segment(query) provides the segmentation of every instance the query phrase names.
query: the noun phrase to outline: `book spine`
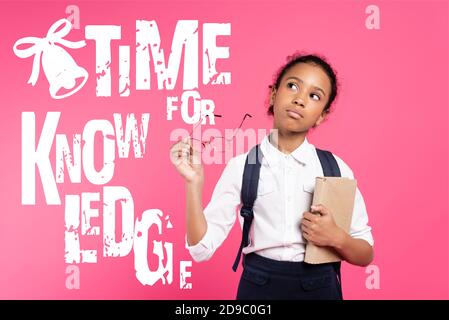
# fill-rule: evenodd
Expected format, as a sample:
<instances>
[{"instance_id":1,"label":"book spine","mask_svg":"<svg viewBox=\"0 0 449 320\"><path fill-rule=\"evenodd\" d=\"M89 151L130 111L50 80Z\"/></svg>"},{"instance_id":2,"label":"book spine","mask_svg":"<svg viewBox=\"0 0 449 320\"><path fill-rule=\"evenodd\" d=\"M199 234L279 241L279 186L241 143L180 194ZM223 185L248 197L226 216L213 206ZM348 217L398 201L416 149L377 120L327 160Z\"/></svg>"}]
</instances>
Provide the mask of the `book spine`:
<instances>
[{"instance_id":1,"label":"book spine","mask_svg":"<svg viewBox=\"0 0 449 320\"><path fill-rule=\"evenodd\" d=\"M316 182L315 187L313 198L312 205L316 205L320 204L324 205L323 200L324 202L323 195L325 194L324 191L325 186L326 188L325 178L316 178Z\"/></svg>"}]
</instances>

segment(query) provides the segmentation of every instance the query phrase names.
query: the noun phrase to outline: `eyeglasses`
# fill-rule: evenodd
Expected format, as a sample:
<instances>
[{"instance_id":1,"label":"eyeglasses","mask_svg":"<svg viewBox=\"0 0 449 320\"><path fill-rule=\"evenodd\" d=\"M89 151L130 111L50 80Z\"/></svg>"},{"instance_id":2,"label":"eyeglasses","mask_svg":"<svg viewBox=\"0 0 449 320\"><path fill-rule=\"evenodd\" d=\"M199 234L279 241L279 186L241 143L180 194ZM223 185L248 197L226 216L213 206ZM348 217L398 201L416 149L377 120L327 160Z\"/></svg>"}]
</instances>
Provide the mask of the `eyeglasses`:
<instances>
[{"instance_id":1,"label":"eyeglasses","mask_svg":"<svg viewBox=\"0 0 449 320\"><path fill-rule=\"evenodd\" d=\"M224 135L221 134L218 129L214 128L210 128L201 133L201 140L194 137L195 129L197 129L201 123L202 119L195 124L190 133L189 136L192 140L193 147L196 151L203 152L211 149L215 152L220 152L222 153L232 148L232 143L235 138L237 134L242 128L244 123L247 118L252 118L252 115L248 113L245 113L238 127L231 132L227 128ZM214 114L215 117L221 118L224 116L220 115Z\"/></svg>"}]
</instances>

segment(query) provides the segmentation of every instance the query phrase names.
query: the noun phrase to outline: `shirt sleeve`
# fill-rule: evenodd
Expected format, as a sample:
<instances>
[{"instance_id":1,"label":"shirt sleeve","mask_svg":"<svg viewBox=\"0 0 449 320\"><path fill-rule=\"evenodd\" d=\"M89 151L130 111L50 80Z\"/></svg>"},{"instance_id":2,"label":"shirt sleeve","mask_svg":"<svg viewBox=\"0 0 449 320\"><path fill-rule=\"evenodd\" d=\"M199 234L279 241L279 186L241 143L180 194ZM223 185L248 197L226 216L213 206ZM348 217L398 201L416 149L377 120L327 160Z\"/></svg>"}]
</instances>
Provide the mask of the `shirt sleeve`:
<instances>
[{"instance_id":1,"label":"shirt sleeve","mask_svg":"<svg viewBox=\"0 0 449 320\"><path fill-rule=\"evenodd\" d=\"M372 247L374 244L374 240L371 232L371 228L368 223L369 221L365 203L362 194L357 186L355 197L351 224L350 228L349 233L353 238L362 239L368 242ZM354 176L352 171L349 167L343 160L338 157L334 155L337 161L341 171L341 176L349 178L354 179Z\"/></svg>"},{"instance_id":2,"label":"shirt sleeve","mask_svg":"<svg viewBox=\"0 0 449 320\"><path fill-rule=\"evenodd\" d=\"M229 161L215 187L210 202L203 211L207 224L207 229L205 235L197 244L190 246L186 238L185 245L191 255L194 261L198 262L202 261L209 260L228 235L236 220L236 209L240 202L240 194L242 175L242 171L239 167L237 159L234 158Z\"/></svg>"}]
</instances>

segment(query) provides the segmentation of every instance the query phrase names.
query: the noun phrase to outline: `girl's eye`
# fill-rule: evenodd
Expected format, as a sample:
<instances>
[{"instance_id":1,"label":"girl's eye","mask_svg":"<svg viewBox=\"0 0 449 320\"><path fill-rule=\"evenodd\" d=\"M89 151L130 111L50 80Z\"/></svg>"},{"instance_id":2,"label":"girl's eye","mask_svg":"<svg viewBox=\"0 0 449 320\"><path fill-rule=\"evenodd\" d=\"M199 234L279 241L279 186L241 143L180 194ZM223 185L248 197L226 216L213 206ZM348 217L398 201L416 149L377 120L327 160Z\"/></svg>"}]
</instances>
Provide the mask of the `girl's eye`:
<instances>
[{"instance_id":1,"label":"girl's eye","mask_svg":"<svg viewBox=\"0 0 449 320\"><path fill-rule=\"evenodd\" d=\"M318 101L320 100L320 96L316 94L311 94L312 99Z\"/></svg>"},{"instance_id":2,"label":"girl's eye","mask_svg":"<svg viewBox=\"0 0 449 320\"><path fill-rule=\"evenodd\" d=\"M293 82L288 82L287 85L287 87L291 89L298 90L298 86Z\"/></svg>"}]
</instances>

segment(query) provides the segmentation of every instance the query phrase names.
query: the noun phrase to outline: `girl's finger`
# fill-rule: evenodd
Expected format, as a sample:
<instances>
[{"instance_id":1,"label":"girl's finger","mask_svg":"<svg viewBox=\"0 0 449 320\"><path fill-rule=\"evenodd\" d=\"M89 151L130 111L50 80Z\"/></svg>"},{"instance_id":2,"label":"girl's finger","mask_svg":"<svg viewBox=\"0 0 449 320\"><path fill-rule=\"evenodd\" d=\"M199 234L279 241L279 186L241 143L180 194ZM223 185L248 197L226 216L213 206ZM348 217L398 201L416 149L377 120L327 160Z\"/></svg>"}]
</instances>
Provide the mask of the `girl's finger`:
<instances>
[{"instance_id":1,"label":"girl's finger","mask_svg":"<svg viewBox=\"0 0 449 320\"><path fill-rule=\"evenodd\" d=\"M311 222L315 222L317 219L318 218L317 215L309 212L305 212L303 216L303 219L307 220Z\"/></svg>"},{"instance_id":2,"label":"girl's finger","mask_svg":"<svg viewBox=\"0 0 449 320\"><path fill-rule=\"evenodd\" d=\"M310 228L312 226L312 222L306 219L303 219L301 223L301 225L305 226L306 228Z\"/></svg>"},{"instance_id":3,"label":"girl's finger","mask_svg":"<svg viewBox=\"0 0 449 320\"><path fill-rule=\"evenodd\" d=\"M312 205L311 208L314 212L321 213L322 215L326 215L329 214L329 210L324 206L320 204L316 204L318 205Z\"/></svg>"}]
</instances>

